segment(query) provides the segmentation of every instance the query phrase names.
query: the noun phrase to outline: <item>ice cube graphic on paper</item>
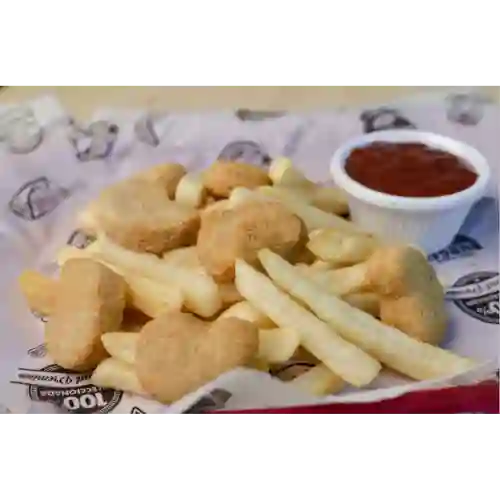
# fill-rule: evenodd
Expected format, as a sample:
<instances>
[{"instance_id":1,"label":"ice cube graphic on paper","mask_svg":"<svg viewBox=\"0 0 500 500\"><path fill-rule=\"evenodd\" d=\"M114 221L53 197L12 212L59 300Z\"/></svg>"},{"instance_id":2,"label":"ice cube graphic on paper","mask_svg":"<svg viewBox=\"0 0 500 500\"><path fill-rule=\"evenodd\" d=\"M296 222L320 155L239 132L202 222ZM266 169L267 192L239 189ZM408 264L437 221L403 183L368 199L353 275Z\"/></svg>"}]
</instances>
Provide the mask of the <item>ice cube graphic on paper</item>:
<instances>
[{"instance_id":1,"label":"ice cube graphic on paper","mask_svg":"<svg viewBox=\"0 0 500 500\"><path fill-rule=\"evenodd\" d=\"M88 161L107 158L111 153L116 142L119 130L118 126L105 120L100 120L90 124L86 129L74 122L70 123L70 128L69 139L75 150L77 158L81 161Z\"/></svg>"},{"instance_id":2,"label":"ice cube graphic on paper","mask_svg":"<svg viewBox=\"0 0 500 500\"><path fill-rule=\"evenodd\" d=\"M95 241L95 237L89 235L80 230L73 231L68 239L67 244L80 249L84 249L94 241Z\"/></svg>"},{"instance_id":3,"label":"ice cube graphic on paper","mask_svg":"<svg viewBox=\"0 0 500 500\"><path fill-rule=\"evenodd\" d=\"M235 115L238 119L244 122L248 121L251 122L257 122L277 118L284 116L287 113L283 111L275 111L267 110L269 111L259 110L242 109L236 109Z\"/></svg>"},{"instance_id":4,"label":"ice cube graphic on paper","mask_svg":"<svg viewBox=\"0 0 500 500\"><path fill-rule=\"evenodd\" d=\"M360 120L362 121L364 133L394 129L416 129L415 125L398 110L394 108L381 107L376 109L366 110L361 113Z\"/></svg>"},{"instance_id":5,"label":"ice cube graphic on paper","mask_svg":"<svg viewBox=\"0 0 500 500\"><path fill-rule=\"evenodd\" d=\"M32 348L27 351L28 355L29 356L33 358L42 358L46 356L47 354L47 349L45 345L46 344L40 344Z\"/></svg>"},{"instance_id":6,"label":"ice cube graphic on paper","mask_svg":"<svg viewBox=\"0 0 500 500\"><path fill-rule=\"evenodd\" d=\"M486 103L484 98L478 94L472 93L464 93L460 94L454 94L448 97L446 101L447 107L447 117L449 121L466 126L475 126L482 120L484 113L484 108Z\"/></svg>"},{"instance_id":7,"label":"ice cube graphic on paper","mask_svg":"<svg viewBox=\"0 0 500 500\"><path fill-rule=\"evenodd\" d=\"M227 144L218 155L218 159L222 160L245 163L262 166L266 166L271 162L271 158L263 146L253 141L245 140L236 140L238 141L233 141Z\"/></svg>"},{"instance_id":8,"label":"ice cube graphic on paper","mask_svg":"<svg viewBox=\"0 0 500 500\"><path fill-rule=\"evenodd\" d=\"M231 398L232 394L228 391L221 389L214 389L208 394L202 397L189 408L182 413L189 414L196 414L219 410L223 409L228 400Z\"/></svg>"},{"instance_id":9,"label":"ice cube graphic on paper","mask_svg":"<svg viewBox=\"0 0 500 500\"><path fill-rule=\"evenodd\" d=\"M159 137L157 133L155 128L153 119L149 114L138 119L134 125L134 132L137 139L141 142L154 147L158 146L160 143Z\"/></svg>"},{"instance_id":10,"label":"ice cube graphic on paper","mask_svg":"<svg viewBox=\"0 0 500 500\"><path fill-rule=\"evenodd\" d=\"M13 195L8 205L9 210L16 216L27 221L35 221L50 213L56 208L68 197L70 193L68 189L62 187L53 181L44 176L29 181L21 186Z\"/></svg>"}]
</instances>

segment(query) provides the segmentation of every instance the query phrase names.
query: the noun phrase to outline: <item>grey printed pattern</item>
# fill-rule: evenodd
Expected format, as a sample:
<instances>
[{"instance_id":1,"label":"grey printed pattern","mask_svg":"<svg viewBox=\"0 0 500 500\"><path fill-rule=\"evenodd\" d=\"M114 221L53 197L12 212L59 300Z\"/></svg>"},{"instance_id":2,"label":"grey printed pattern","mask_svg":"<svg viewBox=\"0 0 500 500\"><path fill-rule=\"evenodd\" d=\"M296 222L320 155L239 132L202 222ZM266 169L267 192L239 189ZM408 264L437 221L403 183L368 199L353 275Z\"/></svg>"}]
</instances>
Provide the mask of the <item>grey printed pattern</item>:
<instances>
[{"instance_id":1,"label":"grey printed pattern","mask_svg":"<svg viewBox=\"0 0 500 500\"><path fill-rule=\"evenodd\" d=\"M81 161L88 161L107 158L111 153L116 142L119 130L117 125L104 120L100 120L93 123L86 128L80 126L73 122L70 125L69 139L76 152L76 157Z\"/></svg>"}]
</instances>

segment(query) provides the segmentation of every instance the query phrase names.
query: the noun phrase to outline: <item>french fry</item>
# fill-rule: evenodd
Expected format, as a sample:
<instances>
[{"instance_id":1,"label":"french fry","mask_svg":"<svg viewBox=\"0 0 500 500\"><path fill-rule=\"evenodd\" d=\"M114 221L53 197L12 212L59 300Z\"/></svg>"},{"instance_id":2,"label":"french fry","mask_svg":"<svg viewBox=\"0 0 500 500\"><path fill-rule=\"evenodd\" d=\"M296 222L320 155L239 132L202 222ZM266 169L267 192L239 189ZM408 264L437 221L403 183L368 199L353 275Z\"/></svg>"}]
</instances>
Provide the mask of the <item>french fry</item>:
<instances>
[{"instance_id":1,"label":"french fry","mask_svg":"<svg viewBox=\"0 0 500 500\"><path fill-rule=\"evenodd\" d=\"M323 211L301 199L283 190L276 189L269 186L263 186L258 189L258 193L280 200L289 210L302 219L308 231L311 232L317 229L328 228L332 228L353 233L360 233L360 229L352 223L341 217L334 214Z\"/></svg>"},{"instance_id":2,"label":"french fry","mask_svg":"<svg viewBox=\"0 0 500 500\"><path fill-rule=\"evenodd\" d=\"M308 267L312 270L319 271L325 271L334 268L333 264L331 262L327 262L320 260L316 260Z\"/></svg>"},{"instance_id":3,"label":"french fry","mask_svg":"<svg viewBox=\"0 0 500 500\"><path fill-rule=\"evenodd\" d=\"M96 367L91 377L91 383L99 387L111 388L128 392L143 396L148 396L142 387L133 366L126 363L118 359L112 358L107 358Z\"/></svg>"},{"instance_id":4,"label":"french fry","mask_svg":"<svg viewBox=\"0 0 500 500\"><path fill-rule=\"evenodd\" d=\"M423 380L450 376L462 373L474 367L475 363L471 360L415 339L396 329L382 323L368 314L329 294L280 257L266 249L259 252L260 261L271 278L283 289L307 305L317 316L339 332L342 336L391 368L414 379ZM335 372L341 374L333 366L329 367Z\"/></svg>"},{"instance_id":5,"label":"french fry","mask_svg":"<svg viewBox=\"0 0 500 500\"><path fill-rule=\"evenodd\" d=\"M347 215L349 212L349 208L346 195L339 187L318 186L310 195L309 202L313 205L322 210L339 215Z\"/></svg>"},{"instance_id":6,"label":"french fry","mask_svg":"<svg viewBox=\"0 0 500 500\"><path fill-rule=\"evenodd\" d=\"M200 175L195 173L188 173L182 177L177 186L175 193L175 201L181 204L197 208L201 207L204 203L207 196L207 192Z\"/></svg>"},{"instance_id":7,"label":"french fry","mask_svg":"<svg viewBox=\"0 0 500 500\"><path fill-rule=\"evenodd\" d=\"M359 263L367 259L373 252L378 245L376 239L367 234L355 234L347 233L333 229L320 229L310 233L307 248L320 259L341 266L347 266Z\"/></svg>"},{"instance_id":8,"label":"french fry","mask_svg":"<svg viewBox=\"0 0 500 500\"><path fill-rule=\"evenodd\" d=\"M265 201L272 199L280 201L293 213L303 221L308 232L323 228L333 228L352 233L359 233L360 231L354 224L339 216L325 212L307 203L300 199L268 186L263 186L254 191L242 187L238 187L233 190L229 199L229 207L233 208L246 201L252 199L259 199Z\"/></svg>"},{"instance_id":9,"label":"french fry","mask_svg":"<svg viewBox=\"0 0 500 500\"><path fill-rule=\"evenodd\" d=\"M294 168L291 159L284 157L278 157L272 161L269 167L269 176L274 185L292 187L307 188L312 189L316 187L315 183L306 178L300 171Z\"/></svg>"},{"instance_id":10,"label":"french fry","mask_svg":"<svg viewBox=\"0 0 500 500\"><path fill-rule=\"evenodd\" d=\"M124 278L128 286L127 299L127 303L132 307L141 311L151 318L154 318L168 311L180 311L184 301L184 297L179 287L175 285L167 285L163 283L158 283L151 279L131 274L127 274Z\"/></svg>"},{"instance_id":11,"label":"french fry","mask_svg":"<svg viewBox=\"0 0 500 500\"><path fill-rule=\"evenodd\" d=\"M43 316L50 316L54 309L57 290L57 281L33 270L26 270L21 273L18 280L21 291L30 309L31 310Z\"/></svg>"},{"instance_id":12,"label":"french fry","mask_svg":"<svg viewBox=\"0 0 500 500\"><path fill-rule=\"evenodd\" d=\"M282 363L287 361L294 355L300 344L300 335L296 330L288 328L275 328L273 329L259 329L259 347L258 358L266 361L269 363Z\"/></svg>"},{"instance_id":13,"label":"french fry","mask_svg":"<svg viewBox=\"0 0 500 500\"><path fill-rule=\"evenodd\" d=\"M328 213L339 215L344 215L348 214L349 210L346 198L344 194L339 188L315 185L313 188L295 187L285 187L276 185L271 188L274 195L278 197L291 197L299 199L304 202L319 209ZM264 190L270 192L270 190Z\"/></svg>"},{"instance_id":14,"label":"french fry","mask_svg":"<svg viewBox=\"0 0 500 500\"><path fill-rule=\"evenodd\" d=\"M194 246L175 249L163 255L163 259L170 264L176 265L197 271L211 279L199 260L196 246ZM223 307L227 307L243 300L233 283L217 283L217 284Z\"/></svg>"},{"instance_id":15,"label":"french fry","mask_svg":"<svg viewBox=\"0 0 500 500\"><path fill-rule=\"evenodd\" d=\"M157 317L164 312L171 310L180 310L184 301L184 296L179 286L162 282L146 277L140 275L114 265L105 259L100 258L96 249L96 245L93 243L84 249L79 249L75 247L67 246L62 248L59 252L57 258L58 264L62 267L67 260L78 258L89 258L97 261L105 265L124 278L128 286L127 295L127 305L141 311L151 318Z\"/></svg>"},{"instance_id":16,"label":"french fry","mask_svg":"<svg viewBox=\"0 0 500 500\"><path fill-rule=\"evenodd\" d=\"M179 288L184 296L184 304L187 309L202 317L210 318L221 309L222 303L216 283L209 276L200 273L196 270L189 269L171 264L153 255L134 252L119 246L104 237L101 237L91 245L95 245L92 252L97 258L114 267L126 275L132 274L151 279L158 283Z\"/></svg>"},{"instance_id":17,"label":"french fry","mask_svg":"<svg viewBox=\"0 0 500 500\"><path fill-rule=\"evenodd\" d=\"M343 296L342 299L350 305L367 313L374 317L378 318L380 314L380 299L375 293L355 293Z\"/></svg>"},{"instance_id":18,"label":"french fry","mask_svg":"<svg viewBox=\"0 0 500 500\"><path fill-rule=\"evenodd\" d=\"M243 297L280 327L294 329L298 331L303 346L332 370L351 384L359 387L369 384L377 375L381 367L377 361L358 348L342 339L332 328L295 302L284 292L277 288L272 281L240 259L236 261L236 286Z\"/></svg>"},{"instance_id":19,"label":"french fry","mask_svg":"<svg viewBox=\"0 0 500 500\"><path fill-rule=\"evenodd\" d=\"M224 319L233 317L248 321L256 325L260 329L267 329L276 327L275 323L257 309L248 301L243 301L235 304L227 309L220 315L218 319Z\"/></svg>"},{"instance_id":20,"label":"french fry","mask_svg":"<svg viewBox=\"0 0 500 500\"><path fill-rule=\"evenodd\" d=\"M337 375L330 370L323 364L319 364L286 383L308 394L319 396L324 396L340 392L345 386L345 382Z\"/></svg>"},{"instance_id":21,"label":"french fry","mask_svg":"<svg viewBox=\"0 0 500 500\"><path fill-rule=\"evenodd\" d=\"M101 340L106 350L110 356L130 365L134 365L136 358L136 350L140 333L118 332L107 332L101 336Z\"/></svg>"},{"instance_id":22,"label":"french fry","mask_svg":"<svg viewBox=\"0 0 500 500\"><path fill-rule=\"evenodd\" d=\"M189 269L197 269L203 272L203 268L199 260L197 252L196 246L191 246L187 247L183 247L172 250L168 252L164 253L162 257L164 261L170 264L182 267Z\"/></svg>"}]
</instances>

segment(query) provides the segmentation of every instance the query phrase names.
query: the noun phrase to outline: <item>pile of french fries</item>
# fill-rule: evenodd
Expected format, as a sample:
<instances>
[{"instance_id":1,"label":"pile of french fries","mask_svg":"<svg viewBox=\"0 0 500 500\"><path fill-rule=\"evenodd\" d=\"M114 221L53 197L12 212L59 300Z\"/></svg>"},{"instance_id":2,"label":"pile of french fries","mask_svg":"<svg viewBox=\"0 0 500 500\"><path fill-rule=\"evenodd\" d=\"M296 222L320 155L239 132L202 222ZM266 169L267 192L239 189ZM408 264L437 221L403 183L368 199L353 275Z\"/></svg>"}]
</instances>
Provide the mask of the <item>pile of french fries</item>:
<instances>
[{"instance_id":1,"label":"pile of french fries","mask_svg":"<svg viewBox=\"0 0 500 500\"><path fill-rule=\"evenodd\" d=\"M116 242L99 224L98 206L91 204L79 216L82 229L96 239L84 249L66 246L56 255L62 276L51 278L32 270L26 270L20 278L20 285L30 309L48 318L48 342L65 348L49 350L55 362L69 369L93 370L92 380L96 385L118 389L168 402L171 395L182 396L182 391L196 388L179 381L177 390L158 397L140 377L152 351L144 347L146 332L153 330L152 325L168 324L168 318L183 313L188 314L197 330L195 350L185 332L170 332L168 338L160 338L153 362L162 365L162 345L170 353L179 351L179 359L164 356L170 370L158 372L158 377L168 376L170 386L180 377L191 378L198 384L210 382L202 377L219 376L218 369L231 368L237 363L267 372L291 360L304 350L314 365L287 382L302 391L319 396L340 392L348 384L357 387L367 387L375 380L384 365L412 379L423 380L455 375L473 367L475 362L445 350L418 336L424 328L444 329L442 323L422 326L427 310L425 301L415 301L427 292L408 277L405 292L389 290L387 284L373 283L370 259L385 244L372 235L364 233L348 219L348 205L343 193L336 188L316 185L297 170L288 158L279 158L272 163L266 175L254 172L245 179L245 165L227 164L227 176L224 180L225 164L217 163L217 178L185 172L180 165L157 167L141 174L141 182L161 183L168 179L166 193L171 203L197 211L200 217L210 213L230 211L249 202L278 202L302 222L308 236L305 246L310 257L293 261L265 247L255 249L257 260L251 263L236 255L234 261L234 280L219 282L201 265L196 240L159 254L128 248ZM73 273L65 269L70 262L82 259L103 266L124 282L123 305L115 296L112 320L101 320L108 306L109 292L103 293L104 281L97 269L95 283L90 277L80 293L77 283L67 283ZM252 324L255 331L255 348L249 340L242 355L230 336L225 337L233 365L224 363L225 345L204 346L211 338L202 339L204 324L208 330L230 317ZM385 322L389 291L395 308L420 308L408 322L409 313L401 325L409 325L407 331L397 327L398 321ZM139 324L129 325L120 308L141 313ZM81 320L82 312L90 304L95 308L91 313L92 321ZM434 286L433 307L445 308ZM411 249L400 247L394 255L405 257ZM73 358L57 354L68 350L77 351ZM404 277L397 275L391 283L400 282ZM204 356L194 350L210 352Z\"/></svg>"}]
</instances>

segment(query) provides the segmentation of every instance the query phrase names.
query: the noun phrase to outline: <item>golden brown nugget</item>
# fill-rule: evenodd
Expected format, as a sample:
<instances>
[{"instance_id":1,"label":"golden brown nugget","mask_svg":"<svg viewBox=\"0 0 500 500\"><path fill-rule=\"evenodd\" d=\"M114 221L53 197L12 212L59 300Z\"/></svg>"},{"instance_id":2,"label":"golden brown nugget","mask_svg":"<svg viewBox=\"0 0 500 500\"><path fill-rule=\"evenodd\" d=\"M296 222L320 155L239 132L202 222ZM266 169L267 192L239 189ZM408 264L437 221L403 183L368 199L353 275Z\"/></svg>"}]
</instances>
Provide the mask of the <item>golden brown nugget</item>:
<instances>
[{"instance_id":1,"label":"golden brown nugget","mask_svg":"<svg viewBox=\"0 0 500 500\"><path fill-rule=\"evenodd\" d=\"M443 340L448 322L448 317L445 306L444 291L433 268L420 250L409 246L387 246L376 250L366 262L350 267L325 273L329 276L332 286L342 288L344 293L354 291L364 291L375 292L380 298L380 317L384 323L396 328L419 340L436 345Z\"/></svg>"},{"instance_id":2,"label":"golden brown nugget","mask_svg":"<svg viewBox=\"0 0 500 500\"><path fill-rule=\"evenodd\" d=\"M197 243L198 254L202 264L207 271L216 281L221 283L233 281L235 276L234 267L236 259L240 258L253 265L258 262L257 251L263 248L271 248L275 252L285 257L289 257L300 240L303 233L302 222L285 207L281 203L273 201L250 200L229 211L210 213L203 216Z\"/></svg>"},{"instance_id":3,"label":"golden brown nugget","mask_svg":"<svg viewBox=\"0 0 500 500\"><path fill-rule=\"evenodd\" d=\"M222 283L218 285L219 287L219 293L224 307L228 307L240 302L244 300L243 298L237 289L234 283Z\"/></svg>"},{"instance_id":4,"label":"golden brown nugget","mask_svg":"<svg viewBox=\"0 0 500 500\"><path fill-rule=\"evenodd\" d=\"M136 370L142 387L157 400L164 403L170 403L216 378L220 375L239 366L243 366L250 362L258 351L258 329L248 322L234 318L220 320L212 324L204 322L190 314L177 312L163 315L148 323L141 331L136 353Z\"/></svg>"},{"instance_id":5,"label":"golden brown nugget","mask_svg":"<svg viewBox=\"0 0 500 500\"><path fill-rule=\"evenodd\" d=\"M31 311L35 312L44 316L50 316L54 310L58 284L56 280L33 270L25 270L19 277L19 285L22 293Z\"/></svg>"},{"instance_id":6,"label":"golden brown nugget","mask_svg":"<svg viewBox=\"0 0 500 500\"><path fill-rule=\"evenodd\" d=\"M168 199L162 186L141 180L126 180L104 190L95 202L93 210L95 220L99 228L115 243L133 251L159 254L167 250L195 243L199 225L199 216L197 210L191 207L186 207Z\"/></svg>"},{"instance_id":7,"label":"golden brown nugget","mask_svg":"<svg viewBox=\"0 0 500 500\"><path fill-rule=\"evenodd\" d=\"M83 371L93 368L107 356L101 341L101 335L108 331L116 331L122 322L126 298L126 286L123 279L105 266L89 259L71 259L63 266L56 297L54 312L49 318L45 330L45 341L49 353L57 364L67 369Z\"/></svg>"},{"instance_id":8,"label":"golden brown nugget","mask_svg":"<svg viewBox=\"0 0 500 500\"><path fill-rule=\"evenodd\" d=\"M155 166L136 173L133 177L135 179L144 180L161 186L166 192L169 198L173 200L175 195L176 190L179 183L182 178L186 173L186 169L182 165L174 163L168 163Z\"/></svg>"},{"instance_id":9,"label":"golden brown nugget","mask_svg":"<svg viewBox=\"0 0 500 500\"><path fill-rule=\"evenodd\" d=\"M224 161L215 161L203 174L204 185L214 196L227 198L235 187L245 187L251 189L270 184L271 182L267 173L259 167L248 164Z\"/></svg>"}]
</instances>

